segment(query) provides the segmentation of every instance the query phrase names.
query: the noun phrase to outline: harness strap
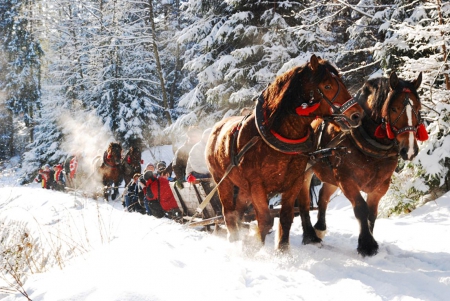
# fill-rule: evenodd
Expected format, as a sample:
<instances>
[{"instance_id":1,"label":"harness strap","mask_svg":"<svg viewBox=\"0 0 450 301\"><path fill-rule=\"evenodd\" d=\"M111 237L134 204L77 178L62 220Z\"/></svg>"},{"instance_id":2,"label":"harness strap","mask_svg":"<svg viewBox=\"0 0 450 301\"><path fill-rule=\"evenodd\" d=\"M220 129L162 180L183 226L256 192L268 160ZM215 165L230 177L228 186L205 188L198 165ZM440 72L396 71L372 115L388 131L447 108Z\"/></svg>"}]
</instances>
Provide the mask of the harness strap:
<instances>
[{"instance_id":1,"label":"harness strap","mask_svg":"<svg viewBox=\"0 0 450 301\"><path fill-rule=\"evenodd\" d=\"M112 165L108 163L107 157L107 153L105 150L103 157L103 163L107 166L111 168L117 168L118 165Z\"/></svg>"},{"instance_id":2,"label":"harness strap","mask_svg":"<svg viewBox=\"0 0 450 301\"><path fill-rule=\"evenodd\" d=\"M224 175L211 192L207 195L203 201L196 210L196 212L191 218L188 224L189 225L197 215L201 213L206 206L208 205L212 198L214 194L217 190L219 186L228 175L235 166L239 165L240 162L246 152L252 147L260 140L260 136L255 136L250 140L249 140L237 155L232 159L230 164L227 169Z\"/></svg>"}]
</instances>

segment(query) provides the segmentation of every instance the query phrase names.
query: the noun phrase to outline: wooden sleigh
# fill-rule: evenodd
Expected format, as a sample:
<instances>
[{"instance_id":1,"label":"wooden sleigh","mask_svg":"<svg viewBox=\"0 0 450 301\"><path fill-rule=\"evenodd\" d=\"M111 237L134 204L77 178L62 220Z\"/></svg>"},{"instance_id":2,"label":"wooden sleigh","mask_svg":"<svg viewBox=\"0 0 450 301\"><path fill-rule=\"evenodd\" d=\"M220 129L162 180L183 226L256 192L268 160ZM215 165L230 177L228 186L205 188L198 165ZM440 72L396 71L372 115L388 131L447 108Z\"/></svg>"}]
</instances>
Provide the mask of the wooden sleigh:
<instances>
[{"instance_id":1,"label":"wooden sleigh","mask_svg":"<svg viewBox=\"0 0 450 301\"><path fill-rule=\"evenodd\" d=\"M171 182L170 186L180 209L183 213L183 223L193 228L205 227L209 230L211 226L217 226L225 224L224 218L222 214L222 207L216 191L209 202L199 213L201 205L210 192L214 189L215 183L210 179L198 179L193 183L184 183L184 189L179 189L175 184L175 182ZM243 219L246 224L256 220L255 212L251 206L245 213ZM280 211L279 206L268 205L272 218L279 217ZM295 206L294 213L297 217L299 213L299 208ZM311 210L316 210L318 206L314 205L311 205Z\"/></svg>"}]
</instances>

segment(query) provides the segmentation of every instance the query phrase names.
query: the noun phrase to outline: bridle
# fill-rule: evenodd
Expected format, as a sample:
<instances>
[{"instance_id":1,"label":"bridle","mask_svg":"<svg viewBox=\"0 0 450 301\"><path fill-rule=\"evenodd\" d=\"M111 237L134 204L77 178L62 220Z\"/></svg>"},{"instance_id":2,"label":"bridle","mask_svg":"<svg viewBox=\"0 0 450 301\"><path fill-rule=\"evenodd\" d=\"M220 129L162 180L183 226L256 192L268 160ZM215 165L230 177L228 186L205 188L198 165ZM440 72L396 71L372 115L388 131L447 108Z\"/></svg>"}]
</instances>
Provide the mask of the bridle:
<instances>
[{"instance_id":1,"label":"bridle","mask_svg":"<svg viewBox=\"0 0 450 301\"><path fill-rule=\"evenodd\" d=\"M428 139L428 135L424 126L423 121L419 112L415 110L410 100L409 94L412 93L410 89L406 88L403 88L402 92L405 93L405 98L403 102L403 109L397 117L393 122L391 122L389 114L387 114L387 117L382 117L382 122L377 128L375 132L375 137L379 138L383 138L387 136L388 139L393 140L398 136L404 133L409 132L413 132L415 135L417 140L424 141ZM399 120L402 115L406 113L406 110L408 105L409 105L418 122L416 126L412 126L408 125L399 129L395 126Z\"/></svg>"},{"instance_id":2,"label":"bridle","mask_svg":"<svg viewBox=\"0 0 450 301\"><path fill-rule=\"evenodd\" d=\"M120 164L121 163L117 163L111 158L113 153L115 152L114 145L110 150L105 152L103 157L103 161L105 165L111 168L117 168ZM115 150L120 152L120 149ZM119 153L119 157L120 159L120 155ZM115 155L117 155L116 153Z\"/></svg>"}]
</instances>

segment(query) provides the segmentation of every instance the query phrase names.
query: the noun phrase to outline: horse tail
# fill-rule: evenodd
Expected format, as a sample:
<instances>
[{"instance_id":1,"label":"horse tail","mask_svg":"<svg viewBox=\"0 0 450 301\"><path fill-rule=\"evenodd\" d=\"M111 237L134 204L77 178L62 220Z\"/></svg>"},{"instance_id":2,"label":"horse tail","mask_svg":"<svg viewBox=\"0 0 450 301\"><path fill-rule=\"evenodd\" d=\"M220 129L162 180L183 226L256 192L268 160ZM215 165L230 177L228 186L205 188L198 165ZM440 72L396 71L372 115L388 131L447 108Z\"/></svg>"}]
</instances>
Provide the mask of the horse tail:
<instances>
[{"instance_id":1,"label":"horse tail","mask_svg":"<svg viewBox=\"0 0 450 301\"><path fill-rule=\"evenodd\" d=\"M318 186L317 182L318 180L314 173L312 177L311 176L311 181L309 187L310 205L310 209L314 208L314 202L315 200L317 205L318 203L318 198L317 194L315 190L315 186Z\"/></svg>"}]
</instances>

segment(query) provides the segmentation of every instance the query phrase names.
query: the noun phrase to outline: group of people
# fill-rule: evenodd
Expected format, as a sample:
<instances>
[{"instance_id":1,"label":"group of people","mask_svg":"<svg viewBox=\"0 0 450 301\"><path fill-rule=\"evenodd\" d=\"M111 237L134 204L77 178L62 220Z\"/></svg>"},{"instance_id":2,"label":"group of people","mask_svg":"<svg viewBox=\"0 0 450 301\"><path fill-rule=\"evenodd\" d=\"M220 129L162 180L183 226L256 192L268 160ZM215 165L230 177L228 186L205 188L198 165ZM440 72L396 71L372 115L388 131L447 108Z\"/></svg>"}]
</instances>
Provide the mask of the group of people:
<instances>
[{"instance_id":1,"label":"group of people","mask_svg":"<svg viewBox=\"0 0 450 301\"><path fill-rule=\"evenodd\" d=\"M144 207L146 215L151 215L158 218L167 217L173 219L182 218L182 213L178 206L169 184L170 174L164 170L166 170L166 163L162 161L155 165L151 163L148 163L142 174L138 173L134 174L132 180L125 186L123 205L126 211L134 212L133 211L144 213Z\"/></svg>"},{"instance_id":2,"label":"group of people","mask_svg":"<svg viewBox=\"0 0 450 301\"><path fill-rule=\"evenodd\" d=\"M180 189L184 188L184 183L187 182L191 183L198 182L198 179L203 179L211 177L206 165L206 161L204 153L207 140L211 131L211 128L204 131L195 128L188 131L186 141L176 152L171 166L176 177L172 178L172 172L163 161L147 164L142 173L134 173L133 178L126 185L122 195L122 203L125 211L138 212L160 218L165 216L172 218L181 217L182 213L179 208L169 184L170 181L176 181L176 185ZM65 187L72 188L76 188L75 181L78 167L79 153L68 157L63 163L57 164L52 167L47 163L40 169L35 181L41 183L43 188L64 191Z\"/></svg>"},{"instance_id":3,"label":"group of people","mask_svg":"<svg viewBox=\"0 0 450 301\"><path fill-rule=\"evenodd\" d=\"M211 178L206 164L205 151L206 143L211 132L211 128L201 132L198 128L192 128L187 133L187 139L184 144L179 147L171 164L175 178L171 177L172 171L167 172L167 167L165 162L160 162L156 164L149 163L141 174L139 173L134 174L133 178L127 185L124 192L124 196L123 205L127 211L136 211L157 217L167 216L171 218L181 217L181 212L169 184L170 181L176 181L175 185L179 189L183 189L186 182L195 183L199 180ZM210 191L208 184L204 188L207 193Z\"/></svg>"},{"instance_id":4,"label":"group of people","mask_svg":"<svg viewBox=\"0 0 450 301\"><path fill-rule=\"evenodd\" d=\"M49 164L45 164L41 169L39 169L37 177L36 176L35 181L41 183L43 189L51 189L60 191L64 191L66 186L73 187L74 185L75 175L77 171L78 165L78 159L79 155L71 155L66 159L64 163L55 164L52 168Z\"/></svg>"}]
</instances>

